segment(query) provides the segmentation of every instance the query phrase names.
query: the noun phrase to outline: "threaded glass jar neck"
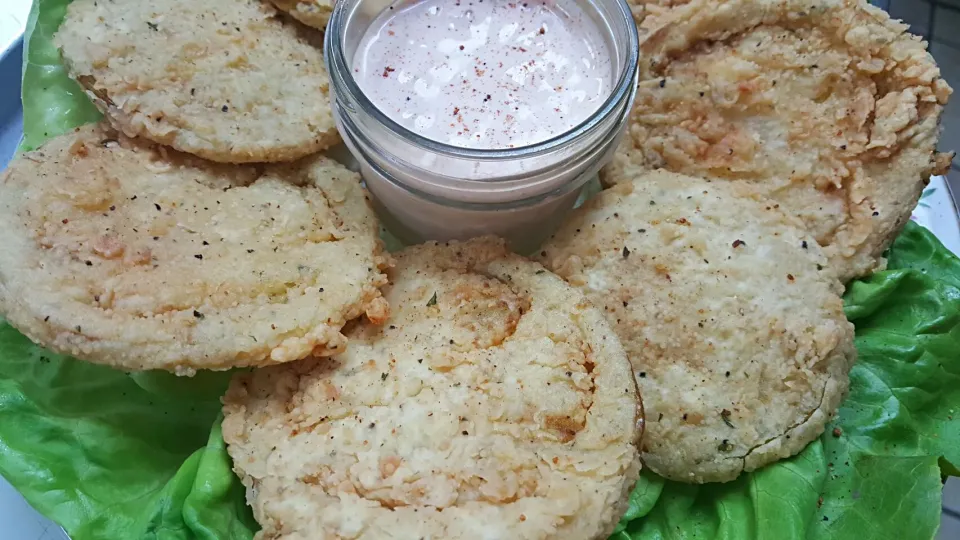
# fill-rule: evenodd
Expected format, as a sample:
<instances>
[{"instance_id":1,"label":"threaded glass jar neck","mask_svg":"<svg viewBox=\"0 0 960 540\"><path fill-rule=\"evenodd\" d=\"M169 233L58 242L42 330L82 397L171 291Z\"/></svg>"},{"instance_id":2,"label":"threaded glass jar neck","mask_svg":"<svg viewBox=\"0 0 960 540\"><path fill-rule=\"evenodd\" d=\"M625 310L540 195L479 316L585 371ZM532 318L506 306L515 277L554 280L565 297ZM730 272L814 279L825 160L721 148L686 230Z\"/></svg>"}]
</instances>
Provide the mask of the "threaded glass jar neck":
<instances>
[{"instance_id":1,"label":"threaded glass jar neck","mask_svg":"<svg viewBox=\"0 0 960 540\"><path fill-rule=\"evenodd\" d=\"M350 112L365 115L382 126L390 135L404 139L429 152L457 158L482 161L525 158L549 153L560 147L580 143L604 129L603 120L616 113L624 101L630 99L635 90L638 58L638 40L636 27L628 6L623 0L576 0L593 21L609 46L616 74L611 92L605 102L585 120L569 130L536 144L507 149L462 148L429 139L401 125L378 109L362 91L354 77L353 62L362 37L379 14L392 5L405 4L413 0L339 0L331 16L325 35L324 50L333 92L337 99L350 106Z\"/></svg>"},{"instance_id":2,"label":"threaded glass jar neck","mask_svg":"<svg viewBox=\"0 0 960 540\"><path fill-rule=\"evenodd\" d=\"M581 189L610 158L621 137L636 90L638 59L637 29L629 9L623 0L572 0L588 16L608 48L613 76L610 93L595 111L578 124L541 142L515 148L493 149L459 147L429 139L401 125L377 108L363 92L354 75L354 59L365 33L386 8L402 9L411 0L338 0L326 31L324 50L331 82L332 109L344 142L358 160L365 181L386 221L412 233L399 235L408 241L457 239L484 234L497 234L508 238L541 236L528 230L537 223L555 223L557 213L569 210Z\"/></svg>"}]
</instances>

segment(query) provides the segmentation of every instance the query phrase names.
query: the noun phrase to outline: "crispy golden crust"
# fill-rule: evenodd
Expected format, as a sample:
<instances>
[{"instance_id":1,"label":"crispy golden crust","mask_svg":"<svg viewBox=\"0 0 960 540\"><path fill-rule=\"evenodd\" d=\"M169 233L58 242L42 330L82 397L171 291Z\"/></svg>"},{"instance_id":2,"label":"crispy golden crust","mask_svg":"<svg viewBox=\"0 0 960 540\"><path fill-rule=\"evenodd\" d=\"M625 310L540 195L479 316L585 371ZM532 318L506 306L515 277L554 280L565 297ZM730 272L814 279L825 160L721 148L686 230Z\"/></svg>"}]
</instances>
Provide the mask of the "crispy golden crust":
<instances>
[{"instance_id":1,"label":"crispy golden crust","mask_svg":"<svg viewBox=\"0 0 960 540\"><path fill-rule=\"evenodd\" d=\"M269 0L276 8L289 14L302 23L320 30L325 30L334 6L334 0Z\"/></svg>"},{"instance_id":2,"label":"crispy golden crust","mask_svg":"<svg viewBox=\"0 0 960 540\"><path fill-rule=\"evenodd\" d=\"M801 231L800 223L776 209L773 203L735 196L729 183L706 181L659 171L634 175L590 201L566 222L539 255L548 267L584 292L588 299L602 309L623 343L635 371L646 409L646 431L640 452L646 467L667 478L687 482L725 481L800 451L820 434L837 408L848 385L848 372L854 362L853 328L844 316L839 284L813 239Z\"/></svg>"},{"instance_id":3,"label":"crispy golden crust","mask_svg":"<svg viewBox=\"0 0 960 540\"><path fill-rule=\"evenodd\" d=\"M374 319L386 318L386 306L377 288L387 280L379 268L386 265L377 236L377 223L357 175L320 155L295 164L260 167L215 165L181 154L123 140L101 126L85 126L15 160L0 179L0 227L4 232L0 254L0 304L4 317L34 341L64 354L129 370L164 369L180 372L279 363L340 350L346 342L340 331L345 322L366 312Z\"/></svg>"},{"instance_id":4,"label":"crispy golden crust","mask_svg":"<svg viewBox=\"0 0 960 540\"><path fill-rule=\"evenodd\" d=\"M281 24L273 8L259 0L219 0L213 3L188 0L141 1L137 0L74 0L68 7L67 15L55 37L69 71L114 126L129 136L138 136L215 161L233 163L291 161L329 147L339 140L331 113L327 74L321 52L295 27Z\"/></svg>"},{"instance_id":5,"label":"crispy golden crust","mask_svg":"<svg viewBox=\"0 0 960 540\"><path fill-rule=\"evenodd\" d=\"M907 220L929 176L949 165L949 157L935 154L940 115L951 92L921 39L905 32L906 26L891 20L884 12L857 0L694 0L669 7L672 2L649 2L645 11L641 79L627 137L603 179L607 185L629 176L621 172L626 167L660 168L705 178L735 180L745 191L774 199L787 211L801 218L819 242L843 282L885 267L882 254Z\"/></svg>"},{"instance_id":6,"label":"crispy golden crust","mask_svg":"<svg viewBox=\"0 0 960 540\"><path fill-rule=\"evenodd\" d=\"M686 4L690 0L625 0L630 9L637 24L640 37L642 38L647 31L648 27L645 21L662 13L677 5Z\"/></svg>"},{"instance_id":7,"label":"crispy golden crust","mask_svg":"<svg viewBox=\"0 0 960 540\"><path fill-rule=\"evenodd\" d=\"M225 397L223 433L237 473L243 478L263 539L406 538L606 539L624 510L640 468L636 445L643 419L629 364L621 346L600 313L577 292L537 264L507 253L501 241L482 239L461 244L416 246L400 253L385 294L395 311L383 328L361 324L348 333L351 341L347 353L323 360L307 360L236 376Z\"/></svg>"}]
</instances>

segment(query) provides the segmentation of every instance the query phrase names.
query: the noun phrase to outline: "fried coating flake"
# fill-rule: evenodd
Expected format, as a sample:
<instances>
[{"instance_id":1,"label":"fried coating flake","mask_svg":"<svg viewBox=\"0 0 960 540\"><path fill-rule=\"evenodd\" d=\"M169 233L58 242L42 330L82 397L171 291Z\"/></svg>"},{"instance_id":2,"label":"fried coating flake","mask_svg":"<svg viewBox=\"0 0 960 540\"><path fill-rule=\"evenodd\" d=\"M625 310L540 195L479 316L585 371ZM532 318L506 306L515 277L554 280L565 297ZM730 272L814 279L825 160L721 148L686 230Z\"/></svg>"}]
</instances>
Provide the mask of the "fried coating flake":
<instances>
[{"instance_id":1,"label":"fried coating flake","mask_svg":"<svg viewBox=\"0 0 960 540\"><path fill-rule=\"evenodd\" d=\"M626 167L662 168L699 177L734 181L746 192L774 199L787 211L801 218L820 244L843 282L885 267L882 254L906 222L931 174L941 174L949 165L951 156L935 153L941 112L952 92L920 38L906 32L907 26L890 19L884 12L859 0L692 0L688 2L662 0L643 3L641 81L630 121L629 133L603 178L606 185L630 176L620 172Z\"/></svg>"},{"instance_id":2,"label":"fried coating flake","mask_svg":"<svg viewBox=\"0 0 960 540\"><path fill-rule=\"evenodd\" d=\"M335 4L333 0L269 0L276 8L287 13L302 23L320 30L325 30Z\"/></svg>"},{"instance_id":3,"label":"fried coating flake","mask_svg":"<svg viewBox=\"0 0 960 540\"><path fill-rule=\"evenodd\" d=\"M729 182L709 182L662 171L644 174L635 169L633 176L598 194L565 223L539 254L546 266L578 288L605 314L627 351L644 401L647 428L640 451L644 464L659 475L681 482L722 482L798 452L820 435L848 388L848 373L855 359L852 325L846 320L840 295L842 288L814 240L795 219L777 209L775 203L736 196Z\"/></svg>"},{"instance_id":4,"label":"fried coating flake","mask_svg":"<svg viewBox=\"0 0 960 540\"><path fill-rule=\"evenodd\" d=\"M550 539L600 539L608 536L624 510L639 469L637 443L642 419L636 388L624 351L600 312L588 304L581 294L539 265L508 253L500 241L482 239L460 244L416 246L400 253L384 293L395 312L382 328L363 323L350 330L348 352L328 359L307 360L236 376L225 396L223 434L265 539L445 539L472 538Z\"/></svg>"},{"instance_id":5,"label":"fried coating flake","mask_svg":"<svg viewBox=\"0 0 960 540\"><path fill-rule=\"evenodd\" d=\"M357 175L321 155L288 165L252 166L214 165L189 156L124 139L102 125L91 125L54 139L36 151L17 157L0 179L0 227L4 232L0 254L0 307L5 318L34 341L58 352L128 370L163 369L190 375L194 370L275 364L341 350L346 342L339 329L348 321L365 313L376 320L386 318L387 307L378 289L387 279L380 269L388 264L377 237L377 223Z\"/></svg>"},{"instance_id":6,"label":"fried coating flake","mask_svg":"<svg viewBox=\"0 0 960 540\"><path fill-rule=\"evenodd\" d=\"M275 8L259 0L220 0L213 2L186 0L141 1L137 0L75 0L68 6L67 15L55 37L68 70L113 125L127 135L141 137L218 162L238 163L291 161L329 147L339 141L330 106L329 82L321 51L298 28L280 23Z\"/></svg>"}]
</instances>

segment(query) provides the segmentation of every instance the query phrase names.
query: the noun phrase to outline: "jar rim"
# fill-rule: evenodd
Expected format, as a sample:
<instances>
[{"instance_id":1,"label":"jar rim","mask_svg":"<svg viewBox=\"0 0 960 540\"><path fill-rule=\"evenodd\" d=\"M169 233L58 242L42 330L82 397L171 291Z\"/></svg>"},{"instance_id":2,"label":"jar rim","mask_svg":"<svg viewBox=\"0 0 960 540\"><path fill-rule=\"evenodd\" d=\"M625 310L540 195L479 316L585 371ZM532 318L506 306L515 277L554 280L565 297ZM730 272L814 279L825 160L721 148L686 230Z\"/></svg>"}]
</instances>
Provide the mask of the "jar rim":
<instances>
[{"instance_id":1,"label":"jar rim","mask_svg":"<svg viewBox=\"0 0 960 540\"><path fill-rule=\"evenodd\" d=\"M399 124L374 105L357 84L343 47L346 26L357 7L366 0L337 0L324 35L324 54L335 95L344 89L363 111L395 136L399 137L440 156L479 161L510 160L540 156L577 142L587 137L597 129L609 115L615 113L623 102L634 90L639 61L639 36L630 9L625 0L592 0L588 3L611 2L617 6L613 13L625 25L627 38L626 61L621 68L616 84L602 105L583 121L562 133L543 141L514 148L500 149L469 148L451 145L427 138Z\"/></svg>"}]
</instances>

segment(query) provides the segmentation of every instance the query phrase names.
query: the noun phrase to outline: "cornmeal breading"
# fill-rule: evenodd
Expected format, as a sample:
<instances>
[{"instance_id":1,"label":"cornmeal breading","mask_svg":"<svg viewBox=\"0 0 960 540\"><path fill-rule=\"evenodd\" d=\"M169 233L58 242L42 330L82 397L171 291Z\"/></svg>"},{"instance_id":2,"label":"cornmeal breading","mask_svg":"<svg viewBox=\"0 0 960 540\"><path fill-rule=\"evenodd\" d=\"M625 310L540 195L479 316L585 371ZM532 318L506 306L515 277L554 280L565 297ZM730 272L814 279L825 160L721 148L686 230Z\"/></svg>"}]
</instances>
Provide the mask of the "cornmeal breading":
<instances>
[{"instance_id":1,"label":"cornmeal breading","mask_svg":"<svg viewBox=\"0 0 960 540\"><path fill-rule=\"evenodd\" d=\"M818 246L794 218L779 211L774 203L736 196L729 182L710 182L661 171L645 174L635 170L590 201L565 223L539 254L546 266L577 287L604 312L628 352L644 401L647 421L641 452L645 466L668 479L687 482L729 481L741 474L799 452L818 436L836 410L848 386L848 373L854 361L853 328L844 315L839 285Z\"/></svg>"},{"instance_id":2,"label":"cornmeal breading","mask_svg":"<svg viewBox=\"0 0 960 540\"><path fill-rule=\"evenodd\" d=\"M320 30L325 30L335 4L333 0L269 0L276 8L289 14L302 23Z\"/></svg>"},{"instance_id":3,"label":"cornmeal breading","mask_svg":"<svg viewBox=\"0 0 960 540\"><path fill-rule=\"evenodd\" d=\"M213 161L233 163L290 161L323 150L339 141L331 110L327 73L322 54L302 28L281 24L273 7L260 0L226 0L210 1L176 0L149 1L133 0L73 0L55 39L70 74L82 85L91 99L116 128L128 135L142 137Z\"/></svg>"},{"instance_id":4,"label":"cornmeal breading","mask_svg":"<svg viewBox=\"0 0 960 540\"><path fill-rule=\"evenodd\" d=\"M646 2L642 30L640 83L627 137L603 177L605 185L630 176L621 172L625 167L662 168L694 176L735 181L745 192L770 198L801 219L820 244L843 282L885 267L882 254L907 221L930 175L946 171L951 156L935 153L941 113L951 91L921 39L906 32L906 26L890 19L884 12L859 0L693 0L686 2Z\"/></svg>"},{"instance_id":5,"label":"cornmeal breading","mask_svg":"<svg viewBox=\"0 0 960 540\"><path fill-rule=\"evenodd\" d=\"M0 178L0 227L4 232L0 254L0 307L6 319L34 341L55 351L128 370L165 369L190 374L193 370L274 364L343 349L342 325L365 312L377 321L387 316L387 307L377 288L387 281L379 269L387 265L377 235L378 227L358 175L319 155L290 165L252 166L216 165L162 148L122 139L105 126L91 125L54 139L36 151L19 156Z\"/></svg>"},{"instance_id":6,"label":"cornmeal breading","mask_svg":"<svg viewBox=\"0 0 960 540\"><path fill-rule=\"evenodd\" d=\"M326 359L302 361L236 376L225 398L223 433L236 470L248 488L248 500L262 528L259 539L462 539L491 538L530 539L606 539L621 516L640 468L637 447L642 413L628 360L603 316L575 290L537 264L507 253L502 242L483 239L460 244L415 246L400 253L383 294L394 308L392 318L381 328L362 323L348 332L350 346L346 353Z\"/></svg>"}]
</instances>

